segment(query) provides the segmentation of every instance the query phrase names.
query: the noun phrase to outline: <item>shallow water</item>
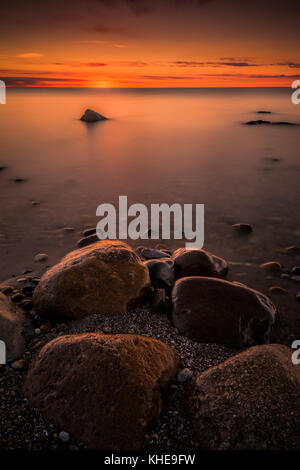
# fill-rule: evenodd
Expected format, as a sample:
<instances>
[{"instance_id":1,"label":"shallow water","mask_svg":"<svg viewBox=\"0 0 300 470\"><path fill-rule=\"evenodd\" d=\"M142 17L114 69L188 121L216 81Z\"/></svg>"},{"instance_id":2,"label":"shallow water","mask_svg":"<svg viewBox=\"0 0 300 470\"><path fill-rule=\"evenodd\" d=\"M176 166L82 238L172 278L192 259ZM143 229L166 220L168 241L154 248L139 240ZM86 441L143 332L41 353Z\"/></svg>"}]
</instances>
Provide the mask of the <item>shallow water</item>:
<instances>
[{"instance_id":1,"label":"shallow water","mask_svg":"<svg viewBox=\"0 0 300 470\"><path fill-rule=\"evenodd\" d=\"M232 260L255 261L278 257L278 250L290 244L300 244L300 215L299 206L300 160L299 155L300 127L244 126L243 122L254 119L285 120L300 123L300 107L291 103L291 89L200 89L178 90L30 89L8 89L7 104L0 106L1 144L0 166L7 166L0 174L0 280L34 266L33 256L42 251L50 254L49 264L74 247L80 231L86 225L94 226L97 222L96 207L103 202L117 203L118 195L127 195L129 203L205 203L205 247ZM78 119L86 108L91 108L112 119L88 126ZM237 222L253 223L254 231L250 237L242 238L233 235L230 225ZM271 110L275 114L261 115L254 112L262 109ZM68 225L75 228L74 234L61 230ZM16 183L13 178L25 178L24 182ZM40 205L32 205L32 201L38 201ZM270 158L280 158L277 163Z\"/></svg>"}]
</instances>

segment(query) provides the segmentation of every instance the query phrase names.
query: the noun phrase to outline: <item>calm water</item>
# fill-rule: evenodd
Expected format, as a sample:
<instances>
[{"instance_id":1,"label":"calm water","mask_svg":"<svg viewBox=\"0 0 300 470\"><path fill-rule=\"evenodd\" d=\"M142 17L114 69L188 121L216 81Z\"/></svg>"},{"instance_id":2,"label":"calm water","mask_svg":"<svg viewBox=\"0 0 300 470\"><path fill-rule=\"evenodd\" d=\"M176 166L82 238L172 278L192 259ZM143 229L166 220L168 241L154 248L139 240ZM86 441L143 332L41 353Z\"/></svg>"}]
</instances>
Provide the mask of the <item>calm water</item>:
<instances>
[{"instance_id":1,"label":"calm water","mask_svg":"<svg viewBox=\"0 0 300 470\"><path fill-rule=\"evenodd\" d=\"M300 123L300 107L290 103L291 90L279 89L144 90L8 89L7 104L0 107L1 143L0 166L8 166L0 174L0 279L4 278L33 266L32 257L40 251L50 253L50 264L73 247L83 226L96 224L95 208L102 202L116 203L119 195L128 195L129 202L205 203L205 247L232 260L242 259L252 261L275 256L277 250L289 244L300 243L300 160L299 155L300 127L248 127L241 124L251 119L287 120ZM229 225L236 222L248 222L254 224L255 230L252 236L242 240L233 236ZM86 108L91 108L112 119L105 122L87 125L78 119ZM271 116L254 114L261 109L271 110L275 113ZM75 234L67 233L62 229L67 226L75 227ZM24 183L14 183L13 178L26 178ZM272 156L281 160L276 163L269 161ZM40 205L32 205L32 201L38 201Z\"/></svg>"}]
</instances>

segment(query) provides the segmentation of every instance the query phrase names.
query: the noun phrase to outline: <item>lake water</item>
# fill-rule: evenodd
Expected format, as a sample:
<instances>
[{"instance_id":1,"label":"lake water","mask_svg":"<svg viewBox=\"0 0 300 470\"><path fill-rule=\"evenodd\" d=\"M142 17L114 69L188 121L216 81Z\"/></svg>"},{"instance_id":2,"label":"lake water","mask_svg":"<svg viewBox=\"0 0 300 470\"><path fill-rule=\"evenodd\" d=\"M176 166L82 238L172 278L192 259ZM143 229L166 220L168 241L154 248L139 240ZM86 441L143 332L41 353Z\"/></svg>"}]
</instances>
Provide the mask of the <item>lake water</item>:
<instances>
[{"instance_id":1,"label":"lake water","mask_svg":"<svg viewBox=\"0 0 300 470\"><path fill-rule=\"evenodd\" d=\"M242 260L252 262L278 257L281 249L290 244L300 244L300 156L300 127L268 126L244 126L243 122L255 119L285 120L300 123L300 106L291 104L291 89L236 89L142 90L66 89L7 89L7 104L0 106L1 149L0 166L8 167L0 172L0 276L2 280L25 269L34 267L33 256L40 252L49 253L49 265L75 246L83 228L97 224L96 207L103 202L117 203L119 195L128 195L128 203L205 203L205 248L234 261ZM86 108L91 108L112 119L105 122L88 125L78 119ZM241 238L234 235L230 226L238 222L253 223L254 230L252 236ZM254 112L264 109L270 110L275 114L259 115ZM74 233L62 230L70 225L76 229ZM15 183L14 178L25 178L23 183Z\"/></svg>"}]
</instances>

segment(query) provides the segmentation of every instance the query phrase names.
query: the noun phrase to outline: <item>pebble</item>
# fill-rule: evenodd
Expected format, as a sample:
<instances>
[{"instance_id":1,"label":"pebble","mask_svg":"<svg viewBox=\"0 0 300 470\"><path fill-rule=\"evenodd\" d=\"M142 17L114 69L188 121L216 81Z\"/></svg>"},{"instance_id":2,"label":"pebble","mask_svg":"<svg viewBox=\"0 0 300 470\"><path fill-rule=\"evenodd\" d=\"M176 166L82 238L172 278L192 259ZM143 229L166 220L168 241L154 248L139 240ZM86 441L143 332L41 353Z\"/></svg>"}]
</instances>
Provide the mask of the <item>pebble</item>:
<instances>
[{"instance_id":1,"label":"pebble","mask_svg":"<svg viewBox=\"0 0 300 470\"><path fill-rule=\"evenodd\" d=\"M252 232L252 226L249 224L240 223L232 225L232 229L236 231L237 232L247 234Z\"/></svg>"},{"instance_id":2,"label":"pebble","mask_svg":"<svg viewBox=\"0 0 300 470\"><path fill-rule=\"evenodd\" d=\"M296 295L296 299L299 303L300 301L300 290Z\"/></svg>"},{"instance_id":3,"label":"pebble","mask_svg":"<svg viewBox=\"0 0 300 470\"><path fill-rule=\"evenodd\" d=\"M290 279L297 283L300 283L300 276L291 276Z\"/></svg>"},{"instance_id":4,"label":"pebble","mask_svg":"<svg viewBox=\"0 0 300 470\"><path fill-rule=\"evenodd\" d=\"M19 303L26 299L26 298L23 294L19 293L15 293L15 294L11 296L11 300L16 303Z\"/></svg>"},{"instance_id":5,"label":"pebble","mask_svg":"<svg viewBox=\"0 0 300 470\"><path fill-rule=\"evenodd\" d=\"M285 273L284 273L280 275L280 278L283 279L289 279L290 277L291 276Z\"/></svg>"},{"instance_id":6,"label":"pebble","mask_svg":"<svg viewBox=\"0 0 300 470\"><path fill-rule=\"evenodd\" d=\"M177 376L177 380L179 383L183 383L189 381L193 377L193 373L190 369L186 368L185 368L179 372Z\"/></svg>"},{"instance_id":7,"label":"pebble","mask_svg":"<svg viewBox=\"0 0 300 470\"><path fill-rule=\"evenodd\" d=\"M3 293L7 296L13 293L14 289L12 286L6 286L1 289L2 293Z\"/></svg>"},{"instance_id":8,"label":"pebble","mask_svg":"<svg viewBox=\"0 0 300 470\"><path fill-rule=\"evenodd\" d=\"M41 253L37 254L34 258L34 262L43 262L47 260L48 260L48 255L44 253Z\"/></svg>"},{"instance_id":9,"label":"pebble","mask_svg":"<svg viewBox=\"0 0 300 470\"><path fill-rule=\"evenodd\" d=\"M84 230L83 235L85 237L87 237L91 235L96 234L96 228L91 228Z\"/></svg>"},{"instance_id":10,"label":"pebble","mask_svg":"<svg viewBox=\"0 0 300 470\"><path fill-rule=\"evenodd\" d=\"M12 369L17 370L23 370L25 368L26 364L26 362L22 359L20 360L14 361L11 365Z\"/></svg>"},{"instance_id":11,"label":"pebble","mask_svg":"<svg viewBox=\"0 0 300 470\"><path fill-rule=\"evenodd\" d=\"M68 443L70 439L70 435L69 433L65 431L61 431L58 436L59 440L63 442L64 443Z\"/></svg>"},{"instance_id":12,"label":"pebble","mask_svg":"<svg viewBox=\"0 0 300 470\"><path fill-rule=\"evenodd\" d=\"M19 305L24 311L29 311L33 308L33 304L31 300L27 299L23 300L22 300Z\"/></svg>"},{"instance_id":13,"label":"pebble","mask_svg":"<svg viewBox=\"0 0 300 470\"><path fill-rule=\"evenodd\" d=\"M287 247L285 251L289 254L296 255L300 254L300 246L293 245L288 247Z\"/></svg>"},{"instance_id":14,"label":"pebble","mask_svg":"<svg viewBox=\"0 0 300 470\"><path fill-rule=\"evenodd\" d=\"M288 294L288 291L285 289L279 286L271 286L269 289L269 291L273 293L273 294L277 294L284 295Z\"/></svg>"},{"instance_id":15,"label":"pebble","mask_svg":"<svg viewBox=\"0 0 300 470\"><path fill-rule=\"evenodd\" d=\"M17 183L25 182L26 180L23 178L16 178L13 180Z\"/></svg>"},{"instance_id":16,"label":"pebble","mask_svg":"<svg viewBox=\"0 0 300 470\"><path fill-rule=\"evenodd\" d=\"M37 328L34 330L36 335L38 336L41 332L41 329L39 328Z\"/></svg>"},{"instance_id":17,"label":"pebble","mask_svg":"<svg viewBox=\"0 0 300 470\"><path fill-rule=\"evenodd\" d=\"M267 262L260 265L260 267L268 271L275 272L280 272L282 268L281 264L279 262L273 261L269 261L271 262Z\"/></svg>"},{"instance_id":18,"label":"pebble","mask_svg":"<svg viewBox=\"0 0 300 470\"><path fill-rule=\"evenodd\" d=\"M297 276L300 275L300 267L296 266L298 267L293 267L291 271L292 274Z\"/></svg>"}]
</instances>

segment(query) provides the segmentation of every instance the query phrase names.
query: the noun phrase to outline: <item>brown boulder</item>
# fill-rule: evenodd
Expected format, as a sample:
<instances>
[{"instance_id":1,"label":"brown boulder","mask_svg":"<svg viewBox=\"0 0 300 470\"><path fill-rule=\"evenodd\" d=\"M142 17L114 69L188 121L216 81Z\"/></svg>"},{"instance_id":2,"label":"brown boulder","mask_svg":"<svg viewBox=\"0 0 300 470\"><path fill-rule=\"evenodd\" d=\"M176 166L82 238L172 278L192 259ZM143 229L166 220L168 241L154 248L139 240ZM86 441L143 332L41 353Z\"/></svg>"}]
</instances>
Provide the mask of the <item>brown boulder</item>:
<instances>
[{"instance_id":1,"label":"brown boulder","mask_svg":"<svg viewBox=\"0 0 300 470\"><path fill-rule=\"evenodd\" d=\"M228 265L226 261L206 251L201 249L189 250L184 248L180 248L175 251L173 255L175 273L176 279L191 276L203 276L224 277L227 273L228 269Z\"/></svg>"},{"instance_id":2,"label":"brown boulder","mask_svg":"<svg viewBox=\"0 0 300 470\"><path fill-rule=\"evenodd\" d=\"M0 340L5 343L6 355L6 360L11 361L20 358L25 351L27 339L33 334L33 329L30 321L18 307L8 298L4 294L0 293Z\"/></svg>"},{"instance_id":3,"label":"brown boulder","mask_svg":"<svg viewBox=\"0 0 300 470\"><path fill-rule=\"evenodd\" d=\"M120 314L126 312L142 298L150 285L150 281L148 269L141 261L137 254L125 243L118 241L99 241L91 245L74 251L65 256L61 261L46 272L41 279L34 293L33 300L36 311L42 316L50 317L57 316L71 319L83 317L93 313L106 314Z\"/></svg>"},{"instance_id":4,"label":"brown boulder","mask_svg":"<svg viewBox=\"0 0 300 470\"><path fill-rule=\"evenodd\" d=\"M300 449L299 425L300 419L300 366L292 363L291 359L292 351L286 346L274 344L253 347L206 371L198 376L189 397L190 413L195 431L198 437L201 447L212 450L258 450L262 449L275 450Z\"/></svg>"},{"instance_id":5,"label":"brown boulder","mask_svg":"<svg viewBox=\"0 0 300 470\"><path fill-rule=\"evenodd\" d=\"M190 277L177 280L172 294L173 306L172 319L174 324L182 334L193 340L202 342L223 344L232 347L239 347L265 343L269 341L270 326L275 322L276 309L271 300L262 294L241 284L233 283L220 279L205 277Z\"/></svg>"},{"instance_id":6,"label":"brown boulder","mask_svg":"<svg viewBox=\"0 0 300 470\"><path fill-rule=\"evenodd\" d=\"M140 449L143 445L145 433L150 424L159 418L162 406L162 393L174 378L178 367L178 359L176 351L169 346L157 340L134 335L104 335L100 333L87 333L79 335L68 335L54 339L42 349L27 376L24 386L24 394L48 419L86 443L90 449L119 450L131 450Z\"/></svg>"}]
</instances>

